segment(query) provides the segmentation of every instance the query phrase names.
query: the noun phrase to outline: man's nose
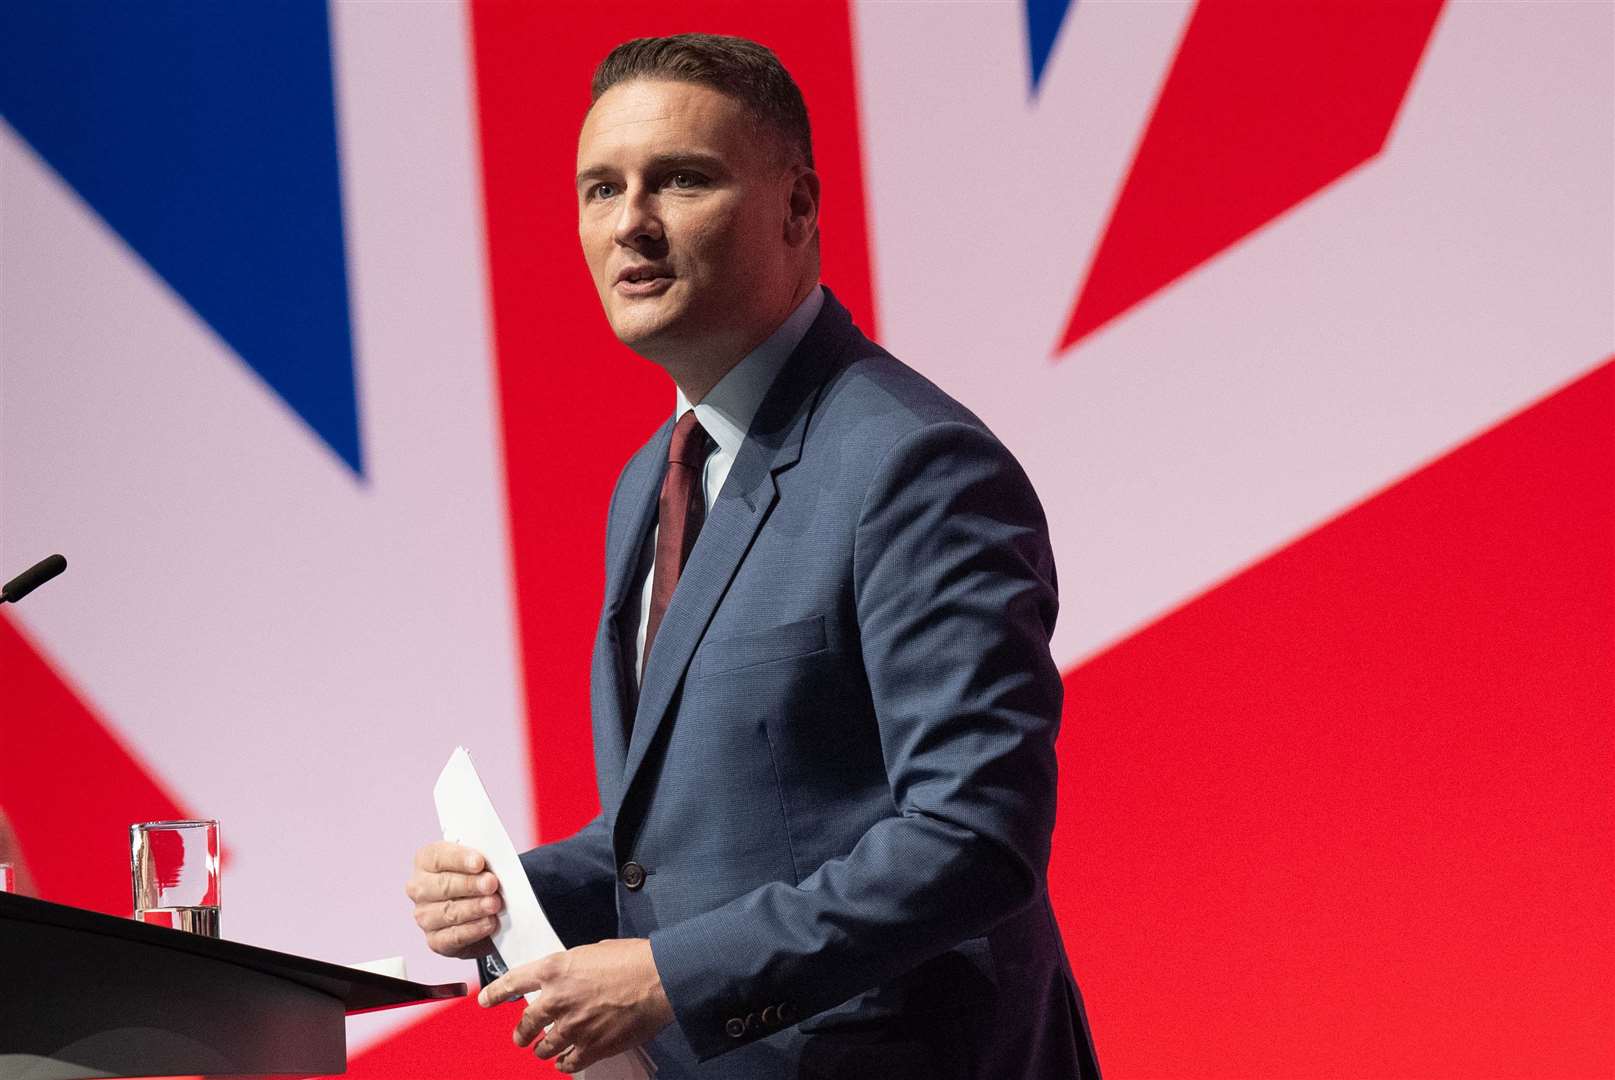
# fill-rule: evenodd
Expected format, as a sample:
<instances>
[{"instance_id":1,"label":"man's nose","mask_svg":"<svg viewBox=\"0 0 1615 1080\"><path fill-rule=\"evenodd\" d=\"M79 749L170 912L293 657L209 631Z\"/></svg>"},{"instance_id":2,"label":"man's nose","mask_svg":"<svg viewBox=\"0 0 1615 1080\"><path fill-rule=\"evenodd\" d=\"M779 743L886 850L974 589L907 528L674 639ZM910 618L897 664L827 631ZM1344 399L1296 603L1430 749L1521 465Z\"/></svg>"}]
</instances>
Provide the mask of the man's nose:
<instances>
[{"instance_id":1,"label":"man's nose","mask_svg":"<svg viewBox=\"0 0 1615 1080\"><path fill-rule=\"evenodd\" d=\"M654 197L649 191L635 188L624 193L620 205L619 216L614 229L614 238L619 245L637 247L643 243L659 243L664 236Z\"/></svg>"}]
</instances>

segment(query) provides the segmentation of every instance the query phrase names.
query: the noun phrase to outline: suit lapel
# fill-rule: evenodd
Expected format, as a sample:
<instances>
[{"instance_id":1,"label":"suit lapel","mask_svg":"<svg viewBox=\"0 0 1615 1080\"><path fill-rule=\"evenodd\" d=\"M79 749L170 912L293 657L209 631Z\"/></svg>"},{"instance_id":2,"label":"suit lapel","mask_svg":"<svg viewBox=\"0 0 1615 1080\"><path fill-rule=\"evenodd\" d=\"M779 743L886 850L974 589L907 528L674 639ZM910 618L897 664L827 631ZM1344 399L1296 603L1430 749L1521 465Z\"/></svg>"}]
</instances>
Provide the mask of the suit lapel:
<instances>
[{"instance_id":1,"label":"suit lapel","mask_svg":"<svg viewBox=\"0 0 1615 1080\"><path fill-rule=\"evenodd\" d=\"M669 708L708 623L778 496L775 475L798 461L807 422L831 361L838 358L849 337L850 317L826 290L825 306L762 403L717 501L708 515L660 625L641 684L619 797L625 802L648 751L668 717Z\"/></svg>"},{"instance_id":2,"label":"suit lapel","mask_svg":"<svg viewBox=\"0 0 1615 1080\"><path fill-rule=\"evenodd\" d=\"M622 766L627 752L627 732L636 699L631 648L635 632L625 620L625 608L634 592L641 569L641 553L646 549L651 529L655 522L657 498L665 469L672 428L671 419L652 437L635 469L624 479L610 526L615 542L608 552L606 600L602 615L602 631L609 654L602 666L601 700L605 712L597 718L594 732L597 770L610 767L610 777L620 783Z\"/></svg>"},{"instance_id":3,"label":"suit lapel","mask_svg":"<svg viewBox=\"0 0 1615 1080\"><path fill-rule=\"evenodd\" d=\"M665 613L640 681L640 692L624 769L622 792L625 797L666 715L669 705L712 614L775 499L775 488L771 470L760 449L747 441L732 468L722 493L707 517Z\"/></svg>"}]
</instances>

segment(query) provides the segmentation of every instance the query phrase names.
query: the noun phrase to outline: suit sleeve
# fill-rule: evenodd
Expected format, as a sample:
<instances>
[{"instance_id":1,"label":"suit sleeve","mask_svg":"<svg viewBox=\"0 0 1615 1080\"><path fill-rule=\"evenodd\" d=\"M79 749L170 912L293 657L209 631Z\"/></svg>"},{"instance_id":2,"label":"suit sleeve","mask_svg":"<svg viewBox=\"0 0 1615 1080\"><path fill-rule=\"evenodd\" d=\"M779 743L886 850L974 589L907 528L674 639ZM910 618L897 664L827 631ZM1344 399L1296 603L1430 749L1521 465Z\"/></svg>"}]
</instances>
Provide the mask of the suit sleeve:
<instances>
[{"instance_id":1,"label":"suit sleeve","mask_svg":"<svg viewBox=\"0 0 1615 1080\"><path fill-rule=\"evenodd\" d=\"M1057 609L1054 569L1042 508L1020 466L989 433L973 425L943 422L910 434L887 453L866 492L857 525L853 574L860 644L896 813L872 826L845 856L828 861L798 884L773 882L706 914L651 933L653 954L679 1023L699 1057L709 1058L769 1033L763 1029L733 1037L726 1020L771 1003L785 1003L798 1020L835 1005L997 925L1042 893L1055 812L1055 741L1062 704L1062 681L1047 648Z\"/></svg>"},{"instance_id":2,"label":"suit sleeve","mask_svg":"<svg viewBox=\"0 0 1615 1080\"><path fill-rule=\"evenodd\" d=\"M603 815L599 815L572 836L522 853L521 863L539 901L564 944L573 947L617 936L616 899L616 872L610 833Z\"/></svg>"}]
</instances>

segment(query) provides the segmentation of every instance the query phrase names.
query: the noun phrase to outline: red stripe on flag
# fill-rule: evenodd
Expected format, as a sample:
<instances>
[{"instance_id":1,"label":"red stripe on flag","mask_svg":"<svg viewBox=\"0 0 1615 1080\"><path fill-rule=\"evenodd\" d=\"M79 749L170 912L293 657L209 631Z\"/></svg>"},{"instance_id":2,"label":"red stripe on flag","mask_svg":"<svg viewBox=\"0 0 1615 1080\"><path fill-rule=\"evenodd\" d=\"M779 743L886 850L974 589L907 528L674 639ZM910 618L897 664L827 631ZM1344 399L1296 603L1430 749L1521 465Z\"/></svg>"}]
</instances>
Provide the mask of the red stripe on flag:
<instances>
[{"instance_id":1,"label":"red stripe on flag","mask_svg":"<svg viewBox=\"0 0 1615 1080\"><path fill-rule=\"evenodd\" d=\"M411 1010L411 1025L350 1058L345 1080L404 1080L408 1078L432 1078L436 1080L530 1080L535 1076L560 1076L551 1064L535 1058L529 1049L514 1045L511 1035L523 1011L512 1004L484 1010L471 997L449 1005L418 1006ZM467 963L466 976L476 991L474 969Z\"/></svg>"},{"instance_id":2,"label":"red stripe on flag","mask_svg":"<svg viewBox=\"0 0 1615 1080\"><path fill-rule=\"evenodd\" d=\"M1061 926L1086 990L1106 1070L1130 1077L1583 1077L1615 1075L1615 488L1615 365L1608 364L1295 543L1070 674L1061 755L1061 824L1051 875Z\"/></svg>"},{"instance_id":3,"label":"red stripe on flag","mask_svg":"<svg viewBox=\"0 0 1615 1080\"><path fill-rule=\"evenodd\" d=\"M1384 145L1441 8L1441 0L1407 0L1398 3L1296 2L1290 0L1205 0L1196 7L1057 351L1066 348L1375 155Z\"/></svg>"},{"instance_id":4,"label":"red stripe on flag","mask_svg":"<svg viewBox=\"0 0 1615 1080\"><path fill-rule=\"evenodd\" d=\"M0 718L0 803L9 815L42 898L120 916L129 916L132 910L128 827L133 822L192 818L146 766L83 701L8 616L0 615L0 666L6 699Z\"/></svg>"}]
</instances>

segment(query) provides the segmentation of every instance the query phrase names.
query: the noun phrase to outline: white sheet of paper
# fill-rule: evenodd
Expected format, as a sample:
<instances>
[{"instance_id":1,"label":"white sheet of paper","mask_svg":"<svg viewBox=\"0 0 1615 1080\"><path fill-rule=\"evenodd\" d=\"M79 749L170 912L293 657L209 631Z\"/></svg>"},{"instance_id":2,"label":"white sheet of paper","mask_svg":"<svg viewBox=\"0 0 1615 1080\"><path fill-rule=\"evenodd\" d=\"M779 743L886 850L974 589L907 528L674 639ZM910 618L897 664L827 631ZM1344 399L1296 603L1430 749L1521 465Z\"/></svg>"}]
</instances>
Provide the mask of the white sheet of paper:
<instances>
[{"instance_id":1,"label":"white sheet of paper","mask_svg":"<svg viewBox=\"0 0 1615 1080\"><path fill-rule=\"evenodd\" d=\"M364 962L349 964L345 966L358 970L404 980L408 980L407 966L403 957L395 956Z\"/></svg>"},{"instance_id":2,"label":"white sheet of paper","mask_svg":"<svg viewBox=\"0 0 1615 1080\"><path fill-rule=\"evenodd\" d=\"M444 839L479 851L499 881L504 904L491 940L508 969L566 949L547 918L521 866L519 856L464 746L455 748L437 781L433 792ZM587 1080L648 1080L657 1069L644 1050L637 1048L594 1063L578 1075ZM540 990L525 995L529 1003L537 1000Z\"/></svg>"}]
</instances>

